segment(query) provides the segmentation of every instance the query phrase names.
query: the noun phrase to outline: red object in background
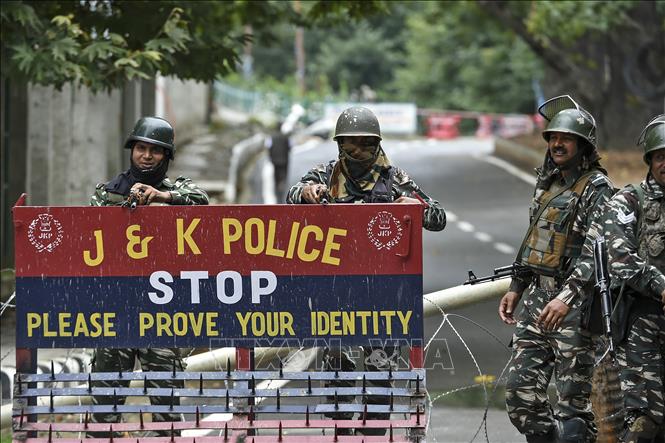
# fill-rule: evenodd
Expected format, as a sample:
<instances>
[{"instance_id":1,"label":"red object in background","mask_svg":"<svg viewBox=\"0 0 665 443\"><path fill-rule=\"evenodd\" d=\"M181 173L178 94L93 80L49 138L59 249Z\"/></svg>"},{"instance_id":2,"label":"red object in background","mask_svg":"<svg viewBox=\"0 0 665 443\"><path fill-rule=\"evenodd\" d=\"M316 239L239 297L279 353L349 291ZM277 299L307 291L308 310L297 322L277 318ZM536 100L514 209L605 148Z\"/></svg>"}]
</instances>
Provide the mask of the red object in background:
<instances>
[{"instance_id":1,"label":"red object in background","mask_svg":"<svg viewBox=\"0 0 665 443\"><path fill-rule=\"evenodd\" d=\"M459 137L460 133L459 130L459 124L461 120L461 115L433 115L427 118L427 137L439 139L451 139Z\"/></svg>"}]
</instances>

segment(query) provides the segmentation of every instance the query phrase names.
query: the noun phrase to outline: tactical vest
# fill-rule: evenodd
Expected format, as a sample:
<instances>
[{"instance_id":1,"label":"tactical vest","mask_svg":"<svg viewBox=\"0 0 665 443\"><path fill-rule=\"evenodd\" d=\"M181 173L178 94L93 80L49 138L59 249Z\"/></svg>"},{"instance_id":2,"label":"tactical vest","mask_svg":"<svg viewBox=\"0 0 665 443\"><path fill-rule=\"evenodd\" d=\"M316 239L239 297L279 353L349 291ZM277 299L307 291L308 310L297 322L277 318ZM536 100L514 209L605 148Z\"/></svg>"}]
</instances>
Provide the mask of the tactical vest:
<instances>
[{"instance_id":1,"label":"tactical vest","mask_svg":"<svg viewBox=\"0 0 665 443\"><path fill-rule=\"evenodd\" d=\"M530 268L538 274L555 277L561 277L568 260L580 256L584 240L584 234L578 233L572 230L575 220L580 198L591 177L596 171L592 171L581 176L573 186L561 191L548 190L535 198L531 213L531 224L523 241L517 259L519 263Z\"/></svg>"},{"instance_id":2,"label":"tactical vest","mask_svg":"<svg viewBox=\"0 0 665 443\"><path fill-rule=\"evenodd\" d=\"M641 214L638 252L639 256L646 260L648 264L653 266L665 273L665 199L657 200L646 199L641 208Z\"/></svg>"},{"instance_id":3,"label":"tactical vest","mask_svg":"<svg viewBox=\"0 0 665 443\"><path fill-rule=\"evenodd\" d=\"M380 175L370 193L364 194L362 201L365 203L390 203L394 201L392 189L395 171L393 167L391 167L381 171ZM331 187L330 180L334 166L334 162L330 162L327 167L326 170L328 177L328 187ZM347 198L338 200L339 203L348 203L357 201L355 196L349 195Z\"/></svg>"}]
</instances>

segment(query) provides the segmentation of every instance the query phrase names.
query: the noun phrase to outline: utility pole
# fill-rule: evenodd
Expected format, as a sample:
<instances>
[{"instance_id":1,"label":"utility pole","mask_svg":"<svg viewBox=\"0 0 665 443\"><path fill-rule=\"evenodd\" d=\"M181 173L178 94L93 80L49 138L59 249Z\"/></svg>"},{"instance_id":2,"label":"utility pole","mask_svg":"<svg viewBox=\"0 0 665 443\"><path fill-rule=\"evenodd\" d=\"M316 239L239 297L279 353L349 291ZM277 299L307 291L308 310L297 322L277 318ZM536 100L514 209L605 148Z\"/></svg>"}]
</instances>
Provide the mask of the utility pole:
<instances>
[{"instance_id":1,"label":"utility pole","mask_svg":"<svg viewBox=\"0 0 665 443\"><path fill-rule=\"evenodd\" d=\"M305 76L305 62L304 39L304 29L301 27L296 27L295 42L294 48L296 60L296 77L299 93L303 97L306 91ZM301 14L301 4L300 0L294 0L293 4L294 10L297 14Z\"/></svg>"}]
</instances>

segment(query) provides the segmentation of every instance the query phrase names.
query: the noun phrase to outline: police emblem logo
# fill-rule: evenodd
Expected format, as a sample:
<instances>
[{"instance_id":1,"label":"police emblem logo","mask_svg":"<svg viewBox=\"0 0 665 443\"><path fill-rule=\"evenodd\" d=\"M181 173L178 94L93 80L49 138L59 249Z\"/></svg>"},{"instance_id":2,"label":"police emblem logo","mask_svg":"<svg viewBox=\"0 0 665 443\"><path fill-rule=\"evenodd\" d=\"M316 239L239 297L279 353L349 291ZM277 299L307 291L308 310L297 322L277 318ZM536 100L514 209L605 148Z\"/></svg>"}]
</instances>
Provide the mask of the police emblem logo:
<instances>
[{"instance_id":1,"label":"police emblem logo","mask_svg":"<svg viewBox=\"0 0 665 443\"><path fill-rule=\"evenodd\" d=\"M63 234L63 228L60 222L51 215L45 213L37 215L39 216L30 223L28 230L28 241L36 248L37 252L52 252L62 242Z\"/></svg>"},{"instance_id":2,"label":"police emblem logo","mask_svg":"<svg viewBox=\"0 0 665 443\"><path fill-rule=\"evenodd\" d=\"M384 249L389 250L398 244L403 234L403 228L400 222L392 213L385 211L381 211L369 221L367 228L367 232L370 243L380 250Z\"/></svg>"},{"instance_id":3,"label":"police emblem logo","mask_svg":"<svg viewBox=\"0 0 665 443\"><path fill-rule=\"evenodd\" d=\"M581 125L585 123L585 119L581 116L577 118L577 122Z\"/></svg>"}]
</instances>

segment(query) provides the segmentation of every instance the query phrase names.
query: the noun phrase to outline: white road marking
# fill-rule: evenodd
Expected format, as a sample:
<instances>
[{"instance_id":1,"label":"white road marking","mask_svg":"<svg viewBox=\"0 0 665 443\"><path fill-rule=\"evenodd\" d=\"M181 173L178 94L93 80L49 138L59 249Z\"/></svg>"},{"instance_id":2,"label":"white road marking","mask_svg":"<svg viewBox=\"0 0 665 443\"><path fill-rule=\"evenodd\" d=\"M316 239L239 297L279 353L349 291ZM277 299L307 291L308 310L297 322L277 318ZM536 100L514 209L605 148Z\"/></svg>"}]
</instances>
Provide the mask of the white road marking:
<instances>
[{"instance_id":1,"label":"white road marking","mask_svg":"<svg viewBox=\"0 0 665 443\"><path fill-rule=\"evenodd\" d=\"M476 232L474 235L474 237L478 240L482 242L488 242L492 241L492 237L488 234L483 232Z\"/></svg>"},{"instance_id":2,"label":"white road marking","mask_svg":"<svg viewBox=\"0 0 665 443\"><path fill-rule=\"evenodd\" d=\"M519 178L529 184L535 187L536 181L536 177L533 175L525 172L511 164L499 158L490 155L488 156L477 156L477 158L494 165L502 169L510 174L515 176Z\"/></svg>"},{"instance_id":3,"label":"white road marking","mask_svg":"<svg viewBox=\"0 0 665 443\"><path fill-rule=\"evenodd\" d=\"M316 138L317 139L311 139L299 145L292 147L291 151L291 155L295 155L303 153L314 149L324 142L324 140Z\"/></svg>"},{"instance_id":4,"label":"white road marking","mask_svg":"<svg viewBox=\"0 0 665 443\"><path fill-rule=\"evenodd\" d=\"M464 221L461 221L457 223L458 228L463 231L466 232L473 232L475 228L474 227L473 225L469 223Z\"/></svg>"},{"instance_id":5,"label":"white road marking","mask_svg":"<svg viewBox=\"0 0 665 443\"><path fill-rule=\"evenodd\" d=\"M458 216L454 213L451 211L445 210L447 222L455 222L458 220Z\"/></svg>"},{"instance_id":6,"label":"white road marking","mask_svg":"<svg viewBox=\"0 0 665 443\"><path fill-rule=\"evenodd\" d=\"M506 254L511 255L516 253L515 248L507 244L500 242L498 242L494 244L494 248L500 252Z\"/></svg>"}]
</instances>

